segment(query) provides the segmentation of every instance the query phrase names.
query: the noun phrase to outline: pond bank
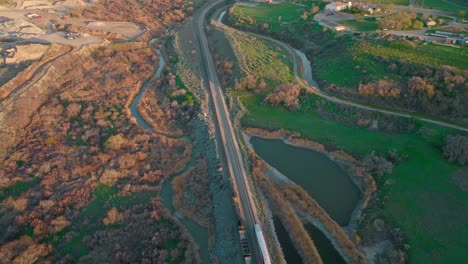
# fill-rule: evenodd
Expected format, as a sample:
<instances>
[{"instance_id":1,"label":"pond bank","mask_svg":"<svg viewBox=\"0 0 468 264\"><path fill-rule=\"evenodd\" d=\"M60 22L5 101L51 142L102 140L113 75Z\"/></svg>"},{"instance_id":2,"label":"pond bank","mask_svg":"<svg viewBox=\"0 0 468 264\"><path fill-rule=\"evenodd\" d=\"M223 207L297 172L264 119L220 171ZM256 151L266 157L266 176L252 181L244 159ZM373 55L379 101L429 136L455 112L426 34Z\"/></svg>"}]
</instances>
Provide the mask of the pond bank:
<instances>
[{"instance_id":1,"label":"pond bank","mask_svg":"<svg viewBox=\"0 0 468 264\"><path fill-rule=\"evenodd\" d=\"M284 143L295 147L309 149L323 154L336 163L348 174L353 183L357 186L361 193L361 197L354 209L352 213L349 221L346 227L347 231L357 229L357 221L361 216L363 210L368 204L372 195L377 189L376 183L375 182L371 175L369 175L359 161L347 153L341 150L328 151L324 145L316 142L301 138L299 134L290 132L282 129L274 131L269 131L258 128L244 128L244 139L248 147L252 150L255 150L250 142L250 137L258 137L268 139L281 139Z\"/></svg>"},{"instance_id":2,"label":"pond bank","mask_svg":"<svg viewBox=\"0 0 468 264\"><path fill-rule=\"evenodd\" d=\"M295 209L302 218L313 224L326 236L340 254L348 263L353 262L365 263L362 252L358 248L355 239L355 233L358 221L362 213L362 211L367 205L373 192L376 190L376 185L373 179L360 164L360 162L348 154L340 150L327 150L326 146L319 143L300 138L299 135L283 130L271 131L255 128L246 128L244 131L244 139L249 149L254 150L250 140L251 137L257 137L269 139L280 139L286 144L292 146L319 152L338 164L348 175L353 182L361 192L361 197L352 212L350 221L346 227L340 227L312 198L308 197L304 200L304 195L308 196L296 183L271 166L267 166L266 174L277 184L284 186L285 191L294 190L291 192L297 192L298 196L290 200ZM306 207L295 205L294 199L298 201L302 200L307 203Z\"/></svg>"}]
</instances>

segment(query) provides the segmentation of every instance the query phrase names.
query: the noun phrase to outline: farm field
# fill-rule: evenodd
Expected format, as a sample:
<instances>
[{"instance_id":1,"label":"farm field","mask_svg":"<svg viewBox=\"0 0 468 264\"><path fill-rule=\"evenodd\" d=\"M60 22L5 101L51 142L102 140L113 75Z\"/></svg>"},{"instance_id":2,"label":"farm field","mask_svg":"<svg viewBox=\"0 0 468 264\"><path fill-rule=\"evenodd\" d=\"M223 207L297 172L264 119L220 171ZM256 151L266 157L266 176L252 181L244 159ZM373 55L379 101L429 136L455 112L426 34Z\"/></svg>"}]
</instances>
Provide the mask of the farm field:
<instances>
[{"instance_id":1,"label":"farm field","mask_svg":"<svg viewBox=\"0 0 468 264\"><path fill-rule=\"evenodd\" d=\"M409 5L409 0L377 0L373 1L374 3L381 4L387 4L404 5Z\"/></svg>"},{"instance_id":2,"label":"farm field","mask_svg":"<svg viewBox=\"0 0 468 264\"><path fill-rule=\"evenodd\" d=\"M388 46L371 44L372 43L362 43L357 46L357 51L352 54L358 54L362 53L377 56L383 56L391 58L407 60L415 64L431 66L438 66L447 65L456 67L462 69L468 69L468 65L467 61L468 57L468 47L464 46L460 48L456 48L438 45L434 45L430 44L426 45L419 45L414 48L402 42L403 43L392 43Z\"/></svg>"}]
</instances>

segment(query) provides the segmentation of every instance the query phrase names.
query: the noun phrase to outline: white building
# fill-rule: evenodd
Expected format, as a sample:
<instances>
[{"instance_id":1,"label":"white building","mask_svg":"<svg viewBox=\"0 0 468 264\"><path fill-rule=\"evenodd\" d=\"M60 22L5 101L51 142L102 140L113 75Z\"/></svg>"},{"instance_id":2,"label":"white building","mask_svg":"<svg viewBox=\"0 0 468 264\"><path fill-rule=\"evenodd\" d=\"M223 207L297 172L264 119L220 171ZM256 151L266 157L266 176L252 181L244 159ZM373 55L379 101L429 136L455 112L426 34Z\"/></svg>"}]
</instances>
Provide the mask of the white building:
<instances>
[{"instance_id":1,"label":"white building","mask_svg":"<svg viewBox=\"0 0 468 264\"><path fill-rule=\"evenodd\" d=\"M337 12L351 7L352 6L352 2L345 3L343 2L334 2L325 6L325 10L330 11Z\"/></svg>"}]
</instances>

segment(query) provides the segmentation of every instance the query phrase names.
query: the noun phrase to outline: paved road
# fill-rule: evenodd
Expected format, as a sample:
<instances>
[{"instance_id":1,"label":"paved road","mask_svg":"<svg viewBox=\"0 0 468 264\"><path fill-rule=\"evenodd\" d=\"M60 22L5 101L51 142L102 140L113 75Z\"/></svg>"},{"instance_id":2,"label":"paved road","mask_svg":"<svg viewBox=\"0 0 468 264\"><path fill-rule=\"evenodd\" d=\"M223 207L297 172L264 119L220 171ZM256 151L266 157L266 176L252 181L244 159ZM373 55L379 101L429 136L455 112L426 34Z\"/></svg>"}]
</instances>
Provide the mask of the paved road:
<instances>
[{"instance_id":1,"label":"paved road","mask_svg":"<svg viewBox=\"0 0 468 264\"><path fill-rule=\"evenodd\" d=\"M299 63L305 64L309 63L304 56L301 56L297 54L294 48L285 43L270 37L250 32L241 31L252 36L264 39L280 46L286 50L293 59L293 69L296 80L299 84L308 87L313 88L315 94L325 99L338 104L356 107L370 111L382 113L395 116L417 119L429 123L466 132L468 132L468 128L458 125L443 121L437 120L427 117L422 117L410 112L404 111L397 111L389 108L372 106L336 97L328 94L318 88L313 80L304 80L299 72ZM227 27L226 25L220 24L221 27ZM308 67L303 67L303 69L311 69Z\"/></svg>"},{"instance_id":2,"label":"paved road","mask_svg":"<svg viewBox=\"0 0 468 264\"><path fill-rule=\"evenodd\" d=\"M220 142L221 146L224 150L226 165L239 199L239 207L242 220L243 219L245 228L249 239L249 243L253 256L257 263L261 263L261 258L254 230L254 226L258 221L256 208L253 202L247 174L236 136L230 117L221 85L216 73L215 67L212 56L210 52L203 24L207 13L211 8L224 1L220 0L214 0L206 3L201 9L200 13L195 14L193 20L193 27L194 37L200 47L201 53L213 106L215 113L216 123L219 134Z\"/></svg>"},{"instance_id":3,"label":"paved road","mask_svg":"<svg viewBox=\"0 0 468 264\"><path fill-rule=\"evenodd\" d=\"M369 106L356 102L351 101L333 96L326 93L314 86L310 86L308 82L303 79L298 71L298 67L299 63L306 64L305 58L295 56L295 52L293 48L286 44L280 41L265 36L252 33L247 33L267 40L268 40L277 44L286 49L286 50L290 55L293 59L293 63L294 73L296 79L301 85L313 88L315 93L321 97L338 104L346 105L351 106L370 111L382 113L395 116L418 119L422 121L454 129L463 131L468 132L468 128L446 122L442 121L435 120L430 118L420 117L408 112L401 111L397 111L383 107L377 107ZM302 60L299 62L299 57Z\"/></svg>"}]
</instances>

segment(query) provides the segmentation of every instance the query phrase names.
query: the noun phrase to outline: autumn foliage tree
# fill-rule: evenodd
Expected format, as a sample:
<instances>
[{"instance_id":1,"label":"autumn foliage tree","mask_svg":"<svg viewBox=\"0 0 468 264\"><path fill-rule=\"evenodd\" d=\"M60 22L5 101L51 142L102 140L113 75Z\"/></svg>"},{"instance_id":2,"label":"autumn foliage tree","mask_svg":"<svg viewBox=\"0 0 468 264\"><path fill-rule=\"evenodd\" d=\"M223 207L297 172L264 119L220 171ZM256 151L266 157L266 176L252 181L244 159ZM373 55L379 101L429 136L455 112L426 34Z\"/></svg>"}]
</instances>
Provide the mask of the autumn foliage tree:
<instances>
[{"instance_id":1,"label":"autumn foliage tree","mask_svg":"<svg viewBox=\"0 0 468 264\"><path fill-rule=\"evenodd\" d=\"M305 90L303 90L299 84L289 83L284 84L280 85L271 93L266 96L264 102L274 106L283 106L290 110L298 110L300 105L299 97L300 97L302 91L308 92Z\"/></svg>"}]
</instances>

